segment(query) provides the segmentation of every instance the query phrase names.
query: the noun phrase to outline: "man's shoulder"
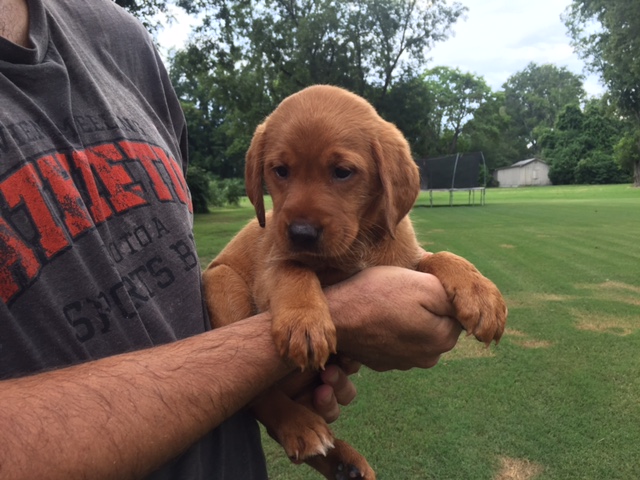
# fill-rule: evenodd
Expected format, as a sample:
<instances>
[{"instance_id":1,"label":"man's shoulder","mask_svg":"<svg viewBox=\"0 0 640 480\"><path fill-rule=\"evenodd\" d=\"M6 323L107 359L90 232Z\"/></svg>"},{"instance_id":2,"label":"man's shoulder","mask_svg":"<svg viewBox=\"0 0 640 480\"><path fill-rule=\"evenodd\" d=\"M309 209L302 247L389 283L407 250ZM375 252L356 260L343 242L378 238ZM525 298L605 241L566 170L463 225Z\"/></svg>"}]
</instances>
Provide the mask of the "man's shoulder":
<instances>
[{"instance_id":1,"label":"man's shoulder","mask_svg":"<svg viewBox=\"0 0 640 480\"><path fill-rule=\"evenodd\" d=\"M88 1L66 0L42 0L45 8L52 16L67 26L74 26L74 35L83 31L94 38L101 39L108 38L113 41L130 39L131 35L138 36L140 40L149 41L149 35L141 23L131 14L111 0L94 0ZM123 31L127 33L126 38L122 38Z\"/></svg>"}]
</instances>

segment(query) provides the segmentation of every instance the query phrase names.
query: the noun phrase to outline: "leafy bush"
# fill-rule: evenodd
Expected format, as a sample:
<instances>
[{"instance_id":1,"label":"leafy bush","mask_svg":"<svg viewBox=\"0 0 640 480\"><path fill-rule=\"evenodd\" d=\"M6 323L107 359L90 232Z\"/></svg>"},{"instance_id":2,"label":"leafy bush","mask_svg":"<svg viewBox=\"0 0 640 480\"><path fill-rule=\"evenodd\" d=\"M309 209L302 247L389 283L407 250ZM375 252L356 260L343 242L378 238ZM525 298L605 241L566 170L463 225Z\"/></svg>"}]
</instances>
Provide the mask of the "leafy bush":
<instances>
[{"instance_id":1,"label":"leafy bush","mask_svg":"<svg viewBox=\"0 0 640 480\"><path fill-rule=\"evenodd\" d=\"M549 172L549 180L555 185L563 185L575 183L575 175L576 161L570 158L560 158L552 161Z\"/></svg>"},{"instance_id":2,"label":"leafy bush","mask_svg":"<svg viewBox=\"0 0 640 480\"><path fill-rule=\"evenodd\" d=\"M488 187L498 187L499 183L496 179L491 173L486 165L481 165L480 167L479 174L478 185Z\"/></svg>"},{"instance_id":3,"label":"leafy bush","mask_svg":"<svg viewBox=\"0 0 640 480\"><path fill-rule=\"evenodd\" d=\"M210 205L214 207L221 207L226 205L239 206L241 197L245 195L245 187L242 179L234 178L228 178L226 179L215 179L210 181Z\"/></svg>"},{"instance_id":4,"label":"leafy bush","mask_svg":"<svg viewBox=\"0 0 640 480\"><path fill-rule=\"evenodd\" d=\"M226 205L239 206L241 197L245 194L245 188L243 180L238 178L220 179L214 178L211 174L201 167L194 165L190 165L187 174L187 183L191 193L194 211L196 213L209 213L209 206L216 207L222 207Z\"/></svg>"},{"instance_id":5,"label":"leafy bush","mask_svg":"<svg viewBox=\"0 0 640 480\"><path fill-rule=\"evenodd\" d=\"M241 197L245 195L245 187L243 179L233 178L230 179L225 179L220 182L222 186L223 197L227 205L239 206Z\"/></svg>"},{"instance_id":6,"label":"leafy bush","mask_svg":"<svg viewBox=\"0 0 640 480\"><path fill-rule=\"evenodd\" d=\"M200 167L191 164L188 168L186 180L191 194L194 211L196 213L208 213L208 206L212 199L211 184L211 177L209 173Z\"/></svg>"},{"instance_id":7,"label":"leafy bush","mask_svg":"<svg viewBox=\"0 0 640 480\"><path fill-rule=\"evenodd\" d=\"M640 130L633 130L626 133L614 147L614 158L624 171L632 172L636 164L640 163L640 152L639 148L640 144Z\"/></svg>"},{"instance_id":8,"label":"leafy bush","mask_svg":"<svg viewBox=\"0 0 640 480\"><path fill-rule=\"evenodd\" d=\"M599 151L596 151L587 157L579 161L575 169L575 181L579 184L606 184L625 183L630 181L629 175L622 170L619 165L612 156Z\"/></svg>"}]
</instances>

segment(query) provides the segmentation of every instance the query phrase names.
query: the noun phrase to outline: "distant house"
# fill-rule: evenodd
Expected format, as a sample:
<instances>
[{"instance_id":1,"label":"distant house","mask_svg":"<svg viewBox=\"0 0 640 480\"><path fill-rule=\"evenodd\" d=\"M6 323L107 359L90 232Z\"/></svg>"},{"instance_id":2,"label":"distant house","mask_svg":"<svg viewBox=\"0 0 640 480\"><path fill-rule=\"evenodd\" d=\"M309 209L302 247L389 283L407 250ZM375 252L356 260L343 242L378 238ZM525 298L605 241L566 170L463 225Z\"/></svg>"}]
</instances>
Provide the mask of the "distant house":
<instances>
[{"instance_id":1,"label":"distant house","mask_svg":"<svg viewBox=\"0 0 640 480\"><path fill-rule=\"evenodd\" d=\"M495 170L494 177L498 182L500 187L540 186L551 185L548 174L549 172L549 165L540 159L534 158L526 160L520 161L509 167L505 167Z\"/></svg>"}]
</instances>

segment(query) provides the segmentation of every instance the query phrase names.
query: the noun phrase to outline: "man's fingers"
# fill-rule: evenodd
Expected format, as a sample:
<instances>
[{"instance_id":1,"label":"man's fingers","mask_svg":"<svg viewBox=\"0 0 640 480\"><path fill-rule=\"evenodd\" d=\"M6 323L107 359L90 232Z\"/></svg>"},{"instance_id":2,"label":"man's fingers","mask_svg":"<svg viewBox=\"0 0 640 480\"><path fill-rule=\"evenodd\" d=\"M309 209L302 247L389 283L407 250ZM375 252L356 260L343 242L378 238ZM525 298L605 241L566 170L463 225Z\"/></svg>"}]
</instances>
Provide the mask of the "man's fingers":
<instances>
[{"instance_id":1,"label":"man's fingers","mask_svg":"<svg viewBox=\"0 0 640 480\"><path fill-rule=\"evenodd\" d=\"M346 375L351 375L358 372L362 366L361 362L355 361L341 354L338 357L338 363L340 367Z\"/></svg>"},{"instance_id":2,"label":"man's fingers","mask_svg":"<svg viewBox=\"0 0 640 480\"><path fill-rule=\"evenodd\" d=\"M315 389L313 400L314 406L317 412L327 423L331 423L339 418L340 410L339 405L333 389L330 385L324 384Z\"/></svg>"},{"instance_id":3,"label":"man's fingers","mask_svg":"<svg viewBox=\"0 0 640 480\"><path fill-rule=\"evenodd\" d=\"M454 316L455 311L444 288L439 280L433 275L420 272L415 272L422 276L422 285L421 290L425 293L422 299L422 304L423 308L436 315L443 316Z\"/></svg>"},{"instance_id":4,"label":"man's fingers","mask_svg":"<svg viewBox=\"0 0 640 480\"><path fill-rule=\"evenodd\" d=\"M340 405L348 405L355 397L357 393L355 385L351 382L344 370L336 365L328 365L325 370L320 373L323 384L315 389L313 397L314 406L318 414L322 416L329 424L334 421L339 417L340 411ZM359 368L358 362L352 362L355 369Z\"/></svg>"},{"instance_id":5,"label":"man's fingers","mask_svg":"<svg viewBox=\"0 0 640 480\"><path fill-rule=\"evenodd\" d=\"M335 365L329 365L321 374L321 378L324 384L329 385L333 389L337 402L341 405L348 405L355 397L357 393L356 388L347 375L344 370Z\"/></svg>"}]
</instances>

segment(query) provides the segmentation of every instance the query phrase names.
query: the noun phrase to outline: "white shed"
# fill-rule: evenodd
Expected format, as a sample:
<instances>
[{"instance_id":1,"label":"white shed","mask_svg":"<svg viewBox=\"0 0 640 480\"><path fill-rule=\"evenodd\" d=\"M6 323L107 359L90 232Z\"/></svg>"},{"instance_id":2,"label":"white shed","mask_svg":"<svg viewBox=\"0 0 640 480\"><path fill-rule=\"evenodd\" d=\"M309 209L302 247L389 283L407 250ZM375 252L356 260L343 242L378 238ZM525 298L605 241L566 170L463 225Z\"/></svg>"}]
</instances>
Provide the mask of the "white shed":
<instances>
[{"instance_id":1,"label":"white shed","mask_svg":"<svg viewBox=\"0 0 640 480\"><path fill-rule=\"evenodd\" d=\"M500 187L538 186L551 185L548 174L549 172L549 165L540 159L533 158L526 160L520 161L509 167L504 167L496 170L494 174L495 178L499 183Z\"/></svg>"}]
</instances>

